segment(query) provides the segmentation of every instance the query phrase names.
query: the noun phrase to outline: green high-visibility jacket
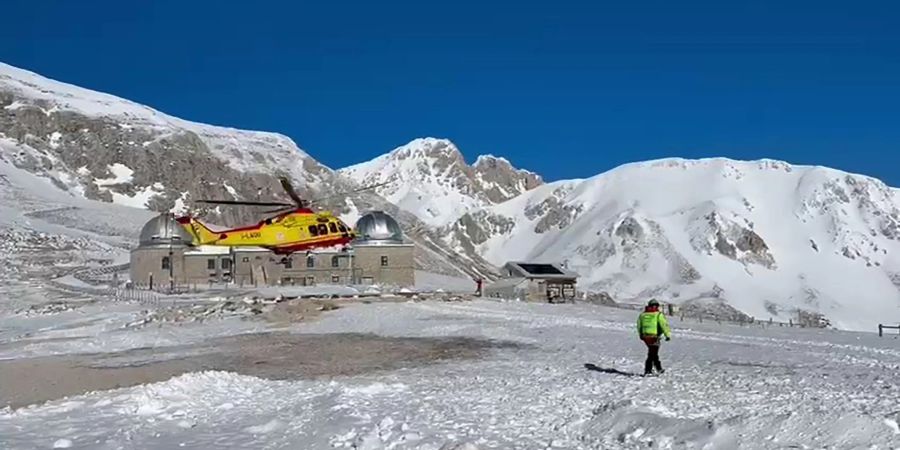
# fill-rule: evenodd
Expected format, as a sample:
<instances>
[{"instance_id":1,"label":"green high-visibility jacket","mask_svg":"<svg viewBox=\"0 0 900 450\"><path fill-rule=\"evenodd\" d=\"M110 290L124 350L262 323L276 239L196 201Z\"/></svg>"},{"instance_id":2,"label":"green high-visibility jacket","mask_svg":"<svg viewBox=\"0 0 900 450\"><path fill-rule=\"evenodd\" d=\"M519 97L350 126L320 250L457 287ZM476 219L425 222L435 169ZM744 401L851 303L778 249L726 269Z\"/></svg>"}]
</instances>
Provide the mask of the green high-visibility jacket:
<instances>
[{"instance_id":1,"label":"green high-visibility jacket","mask_svg":"<svg viewBox=\"0 0 900 450\"><path fill-rule=\"evenodd\" d=\"M637 321L637 328L640 336L654 336L665 335L666 337L670 337L670 329L665 315L661 311L647 312L645 311L640 314Z\"/></svg>"}]
</instances>

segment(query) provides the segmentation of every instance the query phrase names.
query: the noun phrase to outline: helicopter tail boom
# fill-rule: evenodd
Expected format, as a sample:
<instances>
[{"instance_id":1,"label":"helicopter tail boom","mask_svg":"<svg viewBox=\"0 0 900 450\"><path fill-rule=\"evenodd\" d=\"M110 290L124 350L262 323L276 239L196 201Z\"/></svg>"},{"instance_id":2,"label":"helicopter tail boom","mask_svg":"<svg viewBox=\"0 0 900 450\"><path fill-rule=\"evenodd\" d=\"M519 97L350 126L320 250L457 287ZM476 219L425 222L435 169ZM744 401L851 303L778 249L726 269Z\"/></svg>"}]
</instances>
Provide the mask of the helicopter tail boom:
<instances>
[{"instance_id":1,"label":"helicopter tail boom","mask_svg":"<svg viewBox=\"0 0 900 450\"><path fill-rule=\"evenodd\" d=\"M200 221L191 216L184 216L176 219L179 224L193 237L193 245L202 245L215 243L219 238L219 234L213 231Z\"/></svg>"}]
</instances>

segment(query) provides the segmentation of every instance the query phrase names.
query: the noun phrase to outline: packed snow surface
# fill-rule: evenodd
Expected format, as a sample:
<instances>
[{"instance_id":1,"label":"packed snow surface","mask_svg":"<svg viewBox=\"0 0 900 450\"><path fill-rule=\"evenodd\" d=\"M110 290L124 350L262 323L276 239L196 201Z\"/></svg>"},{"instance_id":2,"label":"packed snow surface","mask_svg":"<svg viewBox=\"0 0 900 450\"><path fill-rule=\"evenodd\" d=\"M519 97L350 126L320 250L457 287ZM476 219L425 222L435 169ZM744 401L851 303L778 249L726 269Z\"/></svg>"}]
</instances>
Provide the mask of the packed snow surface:
<instances>
[{"instance_id":1,"label":"packed snow surface","mask_svg":"<svg viewBox=\"0 0 900 450\"><path fill-rule=\"evenodd\" d=\"M673 320L674 336L661 350L667 373L655 378L638 377L646 349L634 333L634 312L583 305L554 305L480 301L468 303L421 302L376 304L340 309L303 328L306 333L368 332L391 336L462 336L515 343L518 347L498 348L483 360L453 362L369 375L318 380L275 381L223 372L188 373L163 382L63 399L0 413L0 446L7 448L48 448L69 441L74 448L409 448L428 449L455 448L737 448L760 449L801 448L891 448L899 445L897 397L900 389L894 375L900 367L899 339L874 335L805 329L745 327Z\"/></svg>"}]
</instances>

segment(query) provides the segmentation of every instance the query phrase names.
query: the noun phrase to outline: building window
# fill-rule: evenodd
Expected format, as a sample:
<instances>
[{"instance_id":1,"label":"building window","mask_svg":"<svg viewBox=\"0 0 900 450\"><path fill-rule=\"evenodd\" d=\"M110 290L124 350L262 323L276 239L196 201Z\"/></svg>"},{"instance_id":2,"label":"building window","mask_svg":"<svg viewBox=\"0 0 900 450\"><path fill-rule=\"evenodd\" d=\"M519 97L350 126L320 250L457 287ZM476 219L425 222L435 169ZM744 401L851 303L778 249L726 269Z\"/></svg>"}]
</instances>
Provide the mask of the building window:
<instances>
[{"instance_id":1,"label":"building window","mask_svg":"<svg viewBox=\"0 0 900 450\"><path fill-rule=\"evenodd\" d=\"M336 275L332 275L331 279L332 283L336 283L334 284L340 283L340 276Z\"/></svg>"},{"instance_id":2,"label":"building window","mask_svg":"<svg viewBox=\"0 0 900 450\"><path fill-rule=\"evenodd\" d=\"M161 269L164 270L169 270L171 265L170 257L166 256L162 258L161 263Z\"/></svg>"},{"instance_id":3,"label":"building window","mask_svg":"<svg viewBox=\"0 0 900 450\"><path fill-rule=\"evenodd\" d=\"M309 256L308 258L307 256L307 268L311 268L315 267L315 259L313 256Z\"/></svg>"},{"instance_id":4,"label":"building window","mask_svg":"<svg viewBox=\"0 0 900 450\"><path fill-rule=\"evenodd\" d=\"M336 268L340 266L339 262L340 260L338 256L333 256L331 260L331 266L334 268Z\"/></svg>"},{"instance_id":5,"label":"building window","mask_svg":"<svg viewBox=\"0 0 900 450\"><path fill-rule=\"evenodd\" d=\"M247 263L249 262L249 257L242 257L242 262Z\"/></svg>"},{"instance_id":6,"label":"building window","mask_svg":"<svg viewBox=\"0 0 900 450\"><path fill-rule=\"evenodd\" d=\"M231 259L225 258L227 259L223 259L221 263L222 267L222 269L226 270L230 270L232 265L231 263L232 263Z\"/></svg>"},{"instance_id":7,"label":"building window","mask_svg":"<svg viewBox=\"0 0 900 450\"><path fill-rule=\"evenodd\" d=\"M316 225L310 225L308 228L310 235L314 237L318 235L318 230Z\"/></svg>"},{"instance_id":8,"label":"building window","mask_svg":"<svg viewBox=\"0 0 900 450\"><path fill-rule=\"evenodd\" d=\"M329 225L329 229L331 233L337 233L338 231L336 224L334 222L330 222Z\"/></svg>"},{"instance_id":9,"label":"building window","mask_svg":"<svg viewBox=\"0 0 900 450\"><path fill-rule=\"evenodd\" d=\"M216 260L214 259L208 259L207 264L208 269L211 270L215 270L216 268Z\"/></svg>"},{"instance_id":10,"label":"building window","mask_svg":"<svg viewBox=\"0 0 900 450\"><path fill-rule=\"evenodd\" d=\"M388 256L381 256L381 266L383 267L387 267L388 265Z\"/></svg>"},{"instance_id":11,"label":"building window","mask_svg":"<svg viewBox=\"0 0 900 450\"><path fill-rule=\"evenodd\" d=\"M292 268L292 258L286 258L284 262L284 266L287 270L288 269Z\"/></svg>"}]
</instances>

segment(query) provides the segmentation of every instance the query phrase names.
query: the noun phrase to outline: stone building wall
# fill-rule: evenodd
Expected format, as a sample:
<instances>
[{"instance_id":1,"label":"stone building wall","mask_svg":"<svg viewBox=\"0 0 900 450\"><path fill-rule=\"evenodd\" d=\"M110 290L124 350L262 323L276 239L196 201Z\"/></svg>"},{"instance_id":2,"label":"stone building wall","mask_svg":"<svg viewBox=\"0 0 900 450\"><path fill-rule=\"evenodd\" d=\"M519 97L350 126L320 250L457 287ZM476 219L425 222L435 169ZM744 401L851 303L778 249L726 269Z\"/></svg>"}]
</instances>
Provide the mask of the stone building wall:
<instances>
[{"instance_id":1,"label":"stone building wall","mask_svg":"<svg viewBox=\"0 0 900 450\"><path fill-rule=\"evenodd\" d=\"M170 270L164 266L163 259L169 257L172 265L171 273L174 277L175 284L184 284L185 263L184 248L175 248L171 250L171 257L169 248L142 248L138 250L132 251L130 261L130 274L132 283L140 287L149 287L151 280L154 286L168 286L170 282Z\"/></svg>"},{"instance_id":2,"label":"stone building wall","mask_svg":"<svg viewBox=\"0 0 900 450\"><path fill-rule=\"evenodd\" d=\"M288 258L288 264L281 263L283 257L267 251L255 251L237 250L230 254L209 254L177 248L173 250L172 258L174 282L176 286L190 285L229 281L242 286L263 285L376 284L405 287L415 286L415 263L414 246L409 244L358 246L353 250L352 275L350 256L342 252L298 253ZM162 258L168 257L169 248L136 248L131 255L131 279L138 287L147 287L152 273L155 287L169 286L169 269L163 269Z\"/></svg>"},{"instance_id":3,"label":"stone building wall","mask_svg":"<svg viewBox=\"0 0 900 450\"><path fill-rule=\"evenodd\" d=\"M361 284L367 284L371 282L388 285L399 286L414 286L415 280L414 245L398 244L396 245L383 245L359 246L355 248L354 267L360 269Z\"/></svg>"}]
</instances>

